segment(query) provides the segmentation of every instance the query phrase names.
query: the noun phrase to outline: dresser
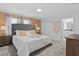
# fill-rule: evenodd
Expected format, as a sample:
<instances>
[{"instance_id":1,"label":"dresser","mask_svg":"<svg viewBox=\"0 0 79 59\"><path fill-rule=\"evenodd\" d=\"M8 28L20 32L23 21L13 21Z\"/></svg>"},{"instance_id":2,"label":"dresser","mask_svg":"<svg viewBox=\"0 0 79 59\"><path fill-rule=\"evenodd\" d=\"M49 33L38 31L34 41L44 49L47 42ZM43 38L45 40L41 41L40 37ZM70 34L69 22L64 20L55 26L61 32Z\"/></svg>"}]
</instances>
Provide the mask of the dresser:
<instances>
[{"instance_id":1,"label":"dresser","mask_svg":"<svg viewBox=\"0 0 79 59\"><path fill-rule=\"evenodd\" d=\"M67 37L66 38L66 56L79 56L79 34L72 34Z\"/></svg>"}]
</instances>

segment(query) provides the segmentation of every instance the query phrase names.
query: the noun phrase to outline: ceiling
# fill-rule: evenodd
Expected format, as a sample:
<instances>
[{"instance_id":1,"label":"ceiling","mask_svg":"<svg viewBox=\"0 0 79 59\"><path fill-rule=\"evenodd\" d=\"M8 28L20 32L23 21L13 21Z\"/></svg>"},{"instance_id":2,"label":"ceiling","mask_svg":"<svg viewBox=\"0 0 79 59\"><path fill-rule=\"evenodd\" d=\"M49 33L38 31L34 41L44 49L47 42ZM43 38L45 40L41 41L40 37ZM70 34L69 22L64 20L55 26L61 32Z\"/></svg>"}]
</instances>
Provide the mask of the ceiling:
<instances>
[{"instance_id":1,"label":"ceiling","mask_svg":"<svg viewBox=\"0 0 79 59\"><path fill-rule=\"evenodd\" d=\"M37 17L41 18L42 17L53 17L60 16L69 15L70 14L71 15L79 12L79 4L69 3L0 3L0 10L3 10L9 12L17 13L23 15L21 14L25 15ZM44 11L40 12L37 12L36 9L38 8L40 8Z\"/></svg>"}]
</instances>

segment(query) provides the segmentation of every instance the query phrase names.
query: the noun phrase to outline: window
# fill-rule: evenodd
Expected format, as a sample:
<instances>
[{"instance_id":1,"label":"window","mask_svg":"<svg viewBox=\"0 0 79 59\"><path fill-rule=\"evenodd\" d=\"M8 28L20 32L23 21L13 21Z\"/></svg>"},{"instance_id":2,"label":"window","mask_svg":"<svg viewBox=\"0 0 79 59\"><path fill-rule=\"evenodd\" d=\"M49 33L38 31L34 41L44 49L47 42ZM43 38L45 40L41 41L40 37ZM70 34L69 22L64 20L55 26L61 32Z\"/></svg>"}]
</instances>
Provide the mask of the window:
<instances>
[{"instance_id":1,"label":"window","mask_svg":"<svg viewBox=\"0 0 79 59\"><path fill-rule=\"evenodd\" d=\"M22 19L16 18L12 18L11 21L12 24L20 23L21 24L31 24L31 20Z\"/></svg>"},{"instance_id":2,"label":"window","mask_svg":"<svg viewBox=\"0 0 79 59\"><path fill-rule=\"evenodd\" d=\"M18 23L18 19L16 18L12 18L11 21L12 24L14 24Z\"/></svg>"},{"instance_id":3,"label":"window","mask_svg":"<svg viewBox=\"0 0 79 59\"><path fill-rule=\"evenodd\" d=\"M26 24L31 24L31 21L29 20L24 20L23 23Z\"/></svg>"}]
</instances>

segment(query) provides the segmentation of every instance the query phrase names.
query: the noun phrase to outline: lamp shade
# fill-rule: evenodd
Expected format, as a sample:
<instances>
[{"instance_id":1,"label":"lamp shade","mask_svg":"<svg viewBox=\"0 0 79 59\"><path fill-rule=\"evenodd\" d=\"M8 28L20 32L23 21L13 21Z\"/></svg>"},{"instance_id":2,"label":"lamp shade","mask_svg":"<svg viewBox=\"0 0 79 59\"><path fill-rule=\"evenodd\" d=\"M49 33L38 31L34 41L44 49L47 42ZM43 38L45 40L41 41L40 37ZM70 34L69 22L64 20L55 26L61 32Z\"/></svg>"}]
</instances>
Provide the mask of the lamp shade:
<instances>
[{"instance_id":1,"label":"lamp shade","mask_svg":"<svg viewBox=\"0 0 79 59\"><path fill-rule=\"evenodd\" d=\"M37 30L40 30L40 27L37 27Z\"/></svg>"},{"instance_id":2,"label":"lamp shade","mask_svg":"<svg viewBox=\"0 0 79 59\"><path fill-rule=\"evenodd\" d=\"M0 29L1 30L5 30L5 26L1 26Z\"/></svg>"}]
</instances>

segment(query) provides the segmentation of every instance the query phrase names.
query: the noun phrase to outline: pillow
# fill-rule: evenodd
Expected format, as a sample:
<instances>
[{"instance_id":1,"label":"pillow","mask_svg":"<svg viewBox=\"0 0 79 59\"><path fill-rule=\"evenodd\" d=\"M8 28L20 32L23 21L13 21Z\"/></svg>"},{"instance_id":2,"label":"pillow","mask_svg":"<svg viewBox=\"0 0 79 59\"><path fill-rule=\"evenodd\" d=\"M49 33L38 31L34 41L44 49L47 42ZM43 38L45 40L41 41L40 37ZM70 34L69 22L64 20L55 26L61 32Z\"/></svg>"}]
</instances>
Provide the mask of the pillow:
<instances>
[{"instance_id":1,"label":"pillow","mask_svg":"<svg viewBox=\"0 0 79 59\"><path fill-rule=\"evenodd\" d=\"M28 36L34 36L35 34L33 30L29 30L25 31L21 30L16 30L16 35L21 37Z\"/></svg>"},{"instance_id":2,"label":"pillow","mask_svg":"<svg viewBox=\"0 0 79 59\"><path fill-rule=\"evenodd\" d=\"M20 30L16 30L16 35L19 36L27 36L27 32L25 31Z\"/></svg>"},{"instance_id":3,"label":"pillow","mask_svg":"<svg viewBox=\"0 0 79 59\"><path fill-rule=\"evenodd\" d=\"M27 30L26 33L27 31L27 36L32 36L32 32L31 34L32 30Z\"/></svg>"},{"instance_id":4,"label":"pillow","mask_svg":"<svg viewBox=\"0 0 79 59\"><path fill-rule=\"evenodd\" d=\"M35 32L35 30L32 30L31 34L33 35L37 34Z\"/></svg>"},{"instance_id":5,"label":"pillow","mask_svg":"<svg viewBox=\"0 0 79 59\"><path fill-rule=\"evenodd\" d=\"M21 31L19 35L22 36L27 36L27 33L25 31Z\"/></svg>"}]
</instances>

